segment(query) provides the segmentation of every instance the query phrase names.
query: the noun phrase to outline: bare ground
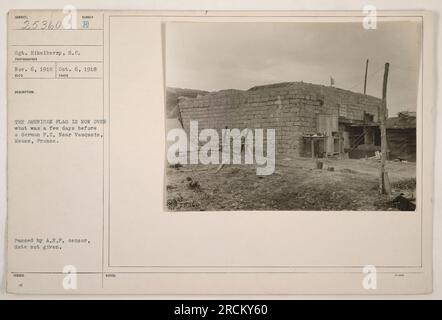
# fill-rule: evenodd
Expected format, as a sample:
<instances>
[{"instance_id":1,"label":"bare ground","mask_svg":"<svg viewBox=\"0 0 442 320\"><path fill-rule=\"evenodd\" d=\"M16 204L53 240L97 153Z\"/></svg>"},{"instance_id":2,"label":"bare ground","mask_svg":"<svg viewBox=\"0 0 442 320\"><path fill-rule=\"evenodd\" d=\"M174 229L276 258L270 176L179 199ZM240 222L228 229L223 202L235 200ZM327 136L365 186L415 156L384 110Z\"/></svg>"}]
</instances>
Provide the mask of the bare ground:
<instances>
[{"instance_id":1,"label":"bare ground","mask_svg":"<svg viewBox=\"0 0 442 320\"><path fill-rule=\"evenodd\" d=\"M277 164L274 174L267 176L256 176L256 165L227 165L217 173L217 165L197 165L169 166L166 170L167 207L169 211L265 210L397 210L391 197L379 194L379 171L380 163L374 160L358 159L339 160L335 159L321 159L324 163L324 169L315 169L315 163L312 159L304 158L285 159L277 160ZM394 195L404 192L411 192L415 187L415 180L416 168L415 163L392 162L388 161L387 166ZM334 171L329 171L328 167L333 167Z\"/></svg>"}]
</instances>

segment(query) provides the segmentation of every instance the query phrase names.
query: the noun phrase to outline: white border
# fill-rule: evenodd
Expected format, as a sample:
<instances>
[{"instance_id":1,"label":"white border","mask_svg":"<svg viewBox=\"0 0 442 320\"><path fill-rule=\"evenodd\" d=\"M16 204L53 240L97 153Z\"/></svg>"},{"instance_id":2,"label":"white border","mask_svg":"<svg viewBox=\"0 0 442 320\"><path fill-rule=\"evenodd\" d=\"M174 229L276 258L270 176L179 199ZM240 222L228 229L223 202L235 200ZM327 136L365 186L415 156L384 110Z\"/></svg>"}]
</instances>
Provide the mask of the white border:
<instances>
[{"instance_id":1,"label":"white border","mask_svg":"<svg viewBox=\"0 0 442 320\"><path fill-rule=\"evenodd\" d=\"M442 11L442 2L435 0L421 0L416 8L416 1L394 0L385 1L377 0L368 1L352 0L299 0L295 2L290 0L270 1L245 0L241 1L221 0L189 0L185 2L177 0L164 0L160 2L153 0L128 0L123 3L117 0L100 0L92 1L83 0L62 2L55 0L42 0L37 3L31 0L17 0L13 1L1 1L0 6L0 50L5 54L0 54L0 70L2 75L0 79L0 212L0 276L2 280L2 285L0 291L0 299L13 299L22 298L21 296L5 295L4 269L5 263L5 233L6 211L6 39L6 14L11 9L56 9L68 4L75 6L79 9L158 10L306 10L362 10L363 6L368 4L376 6L378 10L430 10L435 12L435 32L436 38L435 53L436 79L442 76L442 69L437 61L440 44L441 28L438 19ZM419 296L384 296L388 299L399 298L421 298L442 299L442 232L442 220L440 216L441 198L437 197L442 186L442 177L440 168L436 166L434 170L434 209L433 228L435 232L433 237L434 245L434 291L431 295ZM435 163L441 163L442 153L440 141L436 138ZM436 137L440 136L442 124L442 116L436 111L437 120L436 125ZM441 83L436 83L434 92L436 109L439 109L438 104L437 94L442 88ZM319 299L344 298L347 296L314 296ZM151 298L173 298L173 296L165 297L148 296ZM380 297L371 297L359 296L359 298L368 298L375 299ZM300 299L312 296L295 296ZM272 296L271 298L287 298L287 296L282 297ZM25 298L32 298L32 296L25 296ZM44 296L39 296L35 298L44 298ZM93 296L93 298L100 298L100 296ZM137 299L144 296L136 296ZM113 299L119 296L112 296Z\"/></svg>"}]
</instances>

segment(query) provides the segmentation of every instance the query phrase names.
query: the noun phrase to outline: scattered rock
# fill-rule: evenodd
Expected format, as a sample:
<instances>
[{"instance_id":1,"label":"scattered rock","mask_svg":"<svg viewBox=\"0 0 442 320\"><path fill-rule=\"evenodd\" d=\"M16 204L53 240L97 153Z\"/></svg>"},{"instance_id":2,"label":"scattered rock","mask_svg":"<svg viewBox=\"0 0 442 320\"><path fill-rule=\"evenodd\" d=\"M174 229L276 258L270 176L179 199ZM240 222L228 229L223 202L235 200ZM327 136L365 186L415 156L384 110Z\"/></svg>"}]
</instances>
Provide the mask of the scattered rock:
<instances>
[{"instance_id":1,"label":"scattered rock","mask_svg":"<svg viewBox=\"0 0 442 320\"><path fill-rule=\"evenodd\" d=\"M201 187L198 181L196 181L190 180L188 184L188 188L196 191L200 191Z\"/></svg>"},{"instance_id":2,"label":"scattered rock","mask_svg":"<svg viewBox=\"0 0 442 320\"><path fill-rule=\"evenodd\" d=\"M316 169L323 169L323 162L320 161L316 161Z\"/></svg>"},{"instance_id":3,"label":"scattered rock","mask_svg":"<svg viewBox=\"0 0 442 320\"><path fill-rule=\"evenodd\" d=\"M394 198L392 202L396 207L398 209L401 211L414 211L416 208L416 206L414 202L410 199L408 199L401 194L401 195L398 196Z\"/></svg>"}]
</instances>

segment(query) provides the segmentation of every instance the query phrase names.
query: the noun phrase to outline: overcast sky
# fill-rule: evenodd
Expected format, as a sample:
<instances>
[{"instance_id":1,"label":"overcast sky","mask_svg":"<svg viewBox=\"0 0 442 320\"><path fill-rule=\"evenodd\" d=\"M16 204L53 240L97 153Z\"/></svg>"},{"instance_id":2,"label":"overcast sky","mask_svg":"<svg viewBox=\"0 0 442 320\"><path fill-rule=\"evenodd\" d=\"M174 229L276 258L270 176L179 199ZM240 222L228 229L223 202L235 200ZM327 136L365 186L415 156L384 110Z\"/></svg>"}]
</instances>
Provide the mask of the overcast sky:
<instances>
[{"instance_id":1,"label":"overcast sky","mask_svg":"<svg viewBox=\"0 0 442 320\"><path fill-rule=\"evenodd\" d=\"M329 85L331 75L335 80L335 86L341 88L363 93L363 84L366 58L369 58L367 93L381 98L383 71L385 62L390 62L390 69L388 85L388 100L389 114L393 116L399 111L416 109L417 90L419 73L421 38L421 25L416 22L378 22L376 30L364 30L361 23L169 23L166 27L166 86L214 91L225 89L248 89L253 86L287 81L301 81Z\"/></svg>"}]
</instances>

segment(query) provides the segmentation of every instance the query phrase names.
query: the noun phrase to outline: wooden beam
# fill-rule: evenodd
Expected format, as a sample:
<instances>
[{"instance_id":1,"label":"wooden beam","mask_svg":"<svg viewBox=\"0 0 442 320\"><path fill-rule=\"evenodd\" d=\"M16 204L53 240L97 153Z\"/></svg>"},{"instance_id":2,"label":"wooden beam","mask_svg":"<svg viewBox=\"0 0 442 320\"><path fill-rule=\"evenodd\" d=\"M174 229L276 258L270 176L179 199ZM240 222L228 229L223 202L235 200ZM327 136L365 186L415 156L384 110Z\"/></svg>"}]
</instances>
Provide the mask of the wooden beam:
<instances>
[{"instance_id":1,"label":"wooden beam","mask_svg":"<svg viewBox=\"0 0 442 320\"><path fill-rule=\"evenodd\" d=\"M368 65L369 61L367 58L366 63L365 73L364 86L364 96L366 93L367 79Z\"/></svg>"},{"instance_id":2,"label":"wooden beam","mask_svg":"<svg viewBox=\"0 0 442 320\"><path fill-rule=\"evenodd\" d=\"M389 195L391 192L391 188L387 170L386 169L387 150L388 150L387 146L386 127L385 125L387 113L387 85L389 69L389 63L386 63L385 66L384 76L383 80L382 101L379 114L380 118L381 143L381 162L380 185L380 189L381 193Z\"/></svg>"},{"instance_id":3,"label":"wooden beam","mask_svg":"<svg viewBox=\"0 0 442 320\"><path fill-rule=\"evenodd\" d=\"M312 159L315 159L314 148L314 140L312 137L311 142L311 149Z\"/></svg>"}]
</instances>

